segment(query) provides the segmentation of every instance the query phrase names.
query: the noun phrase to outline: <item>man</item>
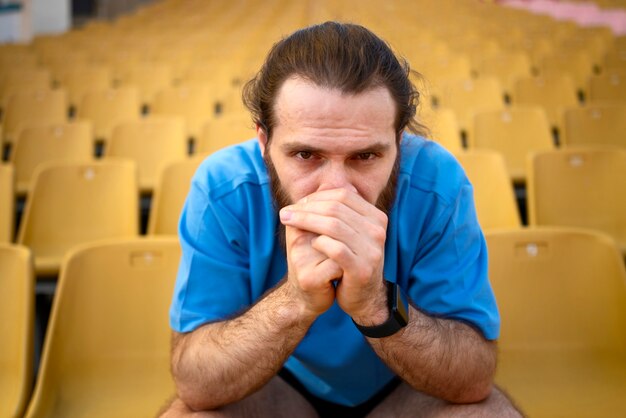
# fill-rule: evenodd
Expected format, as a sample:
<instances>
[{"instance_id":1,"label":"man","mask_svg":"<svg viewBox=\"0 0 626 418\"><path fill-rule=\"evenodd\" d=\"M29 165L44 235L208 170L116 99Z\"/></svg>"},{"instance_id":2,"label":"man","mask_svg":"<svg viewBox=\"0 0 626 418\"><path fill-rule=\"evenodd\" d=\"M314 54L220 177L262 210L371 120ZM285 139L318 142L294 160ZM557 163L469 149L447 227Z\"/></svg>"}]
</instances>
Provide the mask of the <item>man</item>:
<instances>
[{"instance_id":1,"label":"man","mask_svg":"<svg viewBox=\"0 0 626 418\"><path fill-rule=\"evenodd\" d=\"M180 233L183 253L170 316L173 329L172 369L179 395L163 416L266 416L270 417L343 416L519 416L504 395L493 387L499 319L487 275L486 246L474 212L471 187L455 160L437 145L419 137L403 135L405 129L421 132L414 119L417 93L408 79L408 66L399 62L385 43L363 27L331 22L297 31L274 46L258 76L247 85L243 95L257 126L258 139L212 154L197 171L181 218Z\"/></svg>"}]
</instances>

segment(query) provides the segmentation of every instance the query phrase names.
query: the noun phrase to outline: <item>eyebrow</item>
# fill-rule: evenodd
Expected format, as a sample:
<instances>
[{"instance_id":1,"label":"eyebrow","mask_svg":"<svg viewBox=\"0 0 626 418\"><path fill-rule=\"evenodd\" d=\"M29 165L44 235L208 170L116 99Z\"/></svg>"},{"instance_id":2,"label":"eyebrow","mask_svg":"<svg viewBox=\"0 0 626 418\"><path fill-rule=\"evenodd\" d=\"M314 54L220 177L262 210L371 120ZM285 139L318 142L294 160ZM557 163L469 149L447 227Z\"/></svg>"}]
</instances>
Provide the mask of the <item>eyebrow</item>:
<instances>
[{"instance_id":1,"label":"eyebrow","mask_svg":"<svg viewBox=\"0 0 626 418\"><path fill-rule=\"evenodd\" d=\"M313 146L309 144L303 143L298 141L294 141L281 145L281 150L286 153L299 152L308 152L318 154L322 154L328 152L327 150ZM391 148L391 144L382 142L376 142L360 149L355 150L349 153L352 155L355 155L365 153L380 153L386 151Z\"/></svg>"}]
</instances>

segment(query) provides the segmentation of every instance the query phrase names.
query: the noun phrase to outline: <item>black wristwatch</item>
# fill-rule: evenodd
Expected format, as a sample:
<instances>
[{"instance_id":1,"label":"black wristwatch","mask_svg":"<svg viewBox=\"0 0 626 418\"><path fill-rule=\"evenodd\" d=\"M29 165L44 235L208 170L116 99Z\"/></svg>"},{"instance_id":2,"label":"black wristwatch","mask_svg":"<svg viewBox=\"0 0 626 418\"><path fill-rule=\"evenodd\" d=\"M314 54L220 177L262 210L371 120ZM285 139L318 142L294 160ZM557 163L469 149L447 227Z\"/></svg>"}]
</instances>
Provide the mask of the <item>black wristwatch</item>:
<instances>
[{"instance_id":1,"label":"black wristwatch","mask_svg":"<svg viewBox=\"0 0 626 418\"><path fill-rule=\"evenodd\" d=\"M389 313L389 318L382 324L374 326L362 326L353 321L358 330L364 335L371 338L381 338L391 336L400 330L408 324L409 306L408 302L401 288L396 283L385 281L387 289L387 302Z\"/></svg>"}]
</instances>

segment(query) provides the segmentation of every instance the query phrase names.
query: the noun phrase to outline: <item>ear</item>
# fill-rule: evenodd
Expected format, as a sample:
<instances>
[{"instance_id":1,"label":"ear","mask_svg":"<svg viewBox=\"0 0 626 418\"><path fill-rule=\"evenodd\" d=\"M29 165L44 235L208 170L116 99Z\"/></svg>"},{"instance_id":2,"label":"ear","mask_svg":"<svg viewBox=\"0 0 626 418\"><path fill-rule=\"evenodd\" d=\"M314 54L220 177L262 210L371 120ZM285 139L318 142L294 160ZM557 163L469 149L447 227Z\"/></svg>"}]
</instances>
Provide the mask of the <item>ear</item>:
<instances>
[{"instance_id":1,"label":"ear","mask_svg":"<svg viewBox=\"0 0 626 418\"><path fill-rule=\"evenodd\" d=\"M267 146L268 139L267 135L265 131L261 125L257 123L256 126L257 137L258 139L262 155L265 156L265 154Z\"/></svg>"}]
</instances>

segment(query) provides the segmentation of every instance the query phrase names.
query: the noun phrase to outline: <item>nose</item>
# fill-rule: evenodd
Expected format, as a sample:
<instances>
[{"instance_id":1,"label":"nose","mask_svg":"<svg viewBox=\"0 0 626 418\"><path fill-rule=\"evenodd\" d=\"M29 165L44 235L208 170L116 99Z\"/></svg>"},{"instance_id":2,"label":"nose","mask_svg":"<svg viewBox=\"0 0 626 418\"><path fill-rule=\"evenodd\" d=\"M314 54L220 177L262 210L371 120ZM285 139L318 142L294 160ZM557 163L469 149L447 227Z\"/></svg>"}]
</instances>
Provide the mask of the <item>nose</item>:
<instances>
[{"instance_id":1,"label":"nose","mask_svg":"<svg viewBox=\"0 0 626 418\"><path fill-rule=\"evenodd\" d=\"M342 188L356 193L357 190L352 181L346 167L342 164L337 162L328 162L322 171L318 191Z\"/></svg>"}]
</instances>

